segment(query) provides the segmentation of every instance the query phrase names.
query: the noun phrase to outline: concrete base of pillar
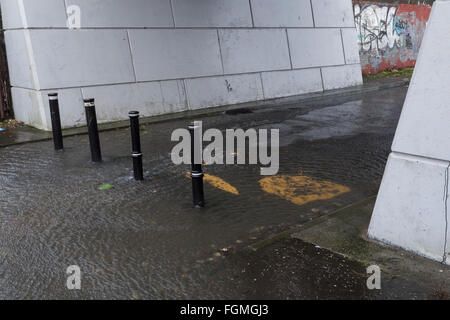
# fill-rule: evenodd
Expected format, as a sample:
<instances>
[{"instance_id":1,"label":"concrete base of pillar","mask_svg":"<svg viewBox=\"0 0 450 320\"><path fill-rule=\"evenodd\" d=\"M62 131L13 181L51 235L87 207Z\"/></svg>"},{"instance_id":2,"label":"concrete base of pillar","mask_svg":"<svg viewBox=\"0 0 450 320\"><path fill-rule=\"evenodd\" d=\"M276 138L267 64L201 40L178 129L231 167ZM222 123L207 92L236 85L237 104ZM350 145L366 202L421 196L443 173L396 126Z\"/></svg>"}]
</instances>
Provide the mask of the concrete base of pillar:
<instances>
[{"instance_id":1,"label":"concrete base of pillar","mask_svg":"<svg viewBox=\"0 0 450 320\"><path fill-rule=\"evenodd\" d=\"M450 162L393 152L389 157L369 228L368 234L370 238L392 245L397 246L434 260L445 263L450 265L450 250L448 242L450 235L449 222L450 218L449 209L449 170Z\"/></svg>"}]
</instances>

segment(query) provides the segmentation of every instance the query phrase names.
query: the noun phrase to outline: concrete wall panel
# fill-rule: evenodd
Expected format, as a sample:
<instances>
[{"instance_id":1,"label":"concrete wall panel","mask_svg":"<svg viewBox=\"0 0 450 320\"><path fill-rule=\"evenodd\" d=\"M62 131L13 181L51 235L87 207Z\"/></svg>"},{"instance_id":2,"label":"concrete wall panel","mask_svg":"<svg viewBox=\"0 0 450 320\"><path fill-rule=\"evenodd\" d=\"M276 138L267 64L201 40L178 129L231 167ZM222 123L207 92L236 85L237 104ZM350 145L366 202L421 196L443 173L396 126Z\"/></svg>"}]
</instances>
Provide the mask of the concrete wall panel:
<instances>
[{"instance_id":1,"label":"concrete wall panel","mask_svg":"<svg viewBox=\"0 0 450 320\"><path fill-rule=\"evenodd\" d=\"M63 128L67 128L75 126L82 126L86 124L84 106L80 88L52 90L51 91L45 90L41 91L18 88L13 87L11 90L14 103L15 118L18 120L36 127L40 129L50 131L51 129L51 122L48 98L48 94L57 92L59 101L61 124Z\"/></svg>"},{"instance_id":2,"label":"concrete wall panel","mask_svg":"<svg viewBox=\"0 0 450 320\"><path fill-rule=\"evenodd\" d=\"M57 92L58 96L60 112L61 124L63 128L69 128L75 126L82 126L86 125L86 119L82 93L80 88L72 88L70 89L48 90L39 91L38 94L41 94L41 101L43 105L42 109L43 111L43 117L45 117L47 125L47 130L51 130L51 121L49 105L48 94Z\"/></svg>"},{"instance_id":3,"label":"concrete wall panel","mask_svg":"<svg viewBox=\"0 0 450 320\"><path fill-rule=\"evenodd\" d=\"M63 0L23 0L24 8L26 16L26 20L28 27L37 28L45 28L66 27L67 21L66 8ZM18 3L20 4L20 0Z\"/></svg>"},{"instance_id":4,"label":"concrete wall panel","mask_svg":"<svg viewBox=\"0 0 450 320\"><path fill-rule=\"evenodd\" d=\"M222 76L218 77L194 79L190 79L186 81L190 109L198 109L208 107L239 103L244 102L260 100L264 99L261 83L260 74L250 74L246 75Z\"/></svg>"},{"instance_id":5,"label":"concrete wall panel","mask_svg":"<svg viewBox=\"0 0 450 320\"><path fill-rule=\"evenodd\" d=\"M319 67L314 69L294 70L284 71L264 72L262 75L263 85L265 98L275 98L300 94L314 92L322 91L322 80Z\"/></svg>"},{"instance_id":6,"label":"concrete wall panel","mask_svg":"<svg viewBox=\"0 0 450 320\"><path fill-rule=\"evenodd\" d=\"M5 13L2 15L2 19L3 29L23 28L23 23L22 18L18 4L18 0L0 0L1 11Z\"/></svg>"},{"instance_id":7,"label":"concrete wall panel","mask_svg":"<svg viewBox=\"0 0 450 320\"><path fill-rule=\"evenodd\" d=\"M176 27L252 27L252 21L249 3L249 0L192 0L188 1L184 0L172 0L174 14L174 18Z\"/></svg>"},{"instance_id":8,"label":"concrete wall panel","mask_svg":"<svg viewBox=\"0 0 450 320\"><path fill-rule=\"evenodd\" d=\"M170 0L66 0L68 5L78 5L81 10L81 24L82 28L91 27L120 27L124 28L135 27L174 27L171 9Z\"/></svg>"},{"instance_id":9,"label":"concrete wall panel","mask_svg":"<svg viewBox=\"0 0 450 320\"><path fill-rule=\"evenodd\" d=\"M322 72L324 87L325 90L329 90L359 85L362 85L363 81L361 73L361 68L359 64L355 64L353 65L349 65L332 67L328 67L322 68Z\"/></svg>"},{"instance_id":10,"label":"concrete wall panel","mask_svg":"<svg viewBox=\"0 0 450 320\"><path fill-rule=\"evenodd\" d=\"M62 28L66 27L67 18L65 5L63 0L0 0L1 8L3 15L3 29L15 29L28 27L29 28Z\"/></svg>"},{"instance_id":11,"label":"concrete wall panel","mask_svg":"<svg viewBox=\"0 0 450 320\"><path fill-rule=\"evenodd\" d=\"M107 121L125 119L128 117L128 112L132 110L140 111L141 116L149 116L186 110L187 106L183 81L178 80L170 81L139 83L83 88L82 90L84 98L88 98L95 97L97 114L99 121Z\"/></svg>"},{"instance_id":12,"label":"concrete wall panel","mask_svg":"<svg viewBox=\"0 0 450 320\"><path fill-rule=\"evenodd\" d=\"M131 82L135 80L126 30L78 30L68 32L64 30L30 30L33 48L41 89L59 88L116 83Z\"/></svg>"},{"instance_id":13,"label":"concrete wall panel","mask_svg":"<svg viewBox=\"0 0 450 320\"><path fill-rule=\"evenodd\" d=\"M26 40L26 30L11 30L5 32L5 42L7 49L8 47L7 54L8 66L10 74L10 80L11 86L13 86L30 89L35 88L35 85L29 57L29 53Z\"/></svg>"},{"instance_id":14,"label":"concrete wall panel","mask_svg":"<svg viewBox=\"0 0 450 320\"><path fill-rule=\"evenodd\" d=\"M213 75L218 75L223 73L220 59L220 53L218 39L216 30L191 30L187 29L181 30L171 29L173 30L131 30L129 31L135 69L138 81L142 81L172 79Z\"/></svg>"},{"instance_id":15,"label":"concrete wall panel","mask_svg":"<svg viewBox=\"0 0 450 320\"><path fill-rule=\"evenodd\" d=\"M421 159L416 157L397 155L393 153L389 158L374 210L369 229L369 237L404 248L440 262L444 254L445 234L445 202L443 198L443 187L446 181L446 173L449 162Z\"/></svg>"},{"instance_id":16,"label":"concrete wall panel","mask_svg":"<svg viewBox=\"0 0 450 320\"><path fill-rule=\"evenodd\" d=\"M281 1L277 0L251 0L251 4L254 22L255 27L313 27L313 21L310 0L285 0Z\"/></svg>"},{"instance_id":17,"label":"concrete wall panel","mask_svg":"<svg viewBox=\"0 0 450 320\"><path fill-rule=\"evenodd\" d=\"M13 87L11 89L11 94L13 102L14 114L16 120L21 121L25 123L43 130L49 130L46 128L39 104L38 99L39 91Z\"/></svg>"},{"instance_id":18,"label":"concrete wall panel","mask_svg":"<svg viewBox=\"0 0 450 320\"><path fill-rule=\"evenodd\" d=\"M288 31L289 43L292 61L294 68L302 68L345 64L342 42L340 30L338 29L289 29Z\"/></svg>"},{"instance_id":19,"label":"concrete wall panel","mask_svg":"<svg viewBox=\"0 0 450 320\"><path fill-rule=\"evenodd\" d=\"M315 24L315 27L355 27L352 5L352 0L312 0L312 4Z\"/></svg>"},{"instance_id":20,"label":"concrete wall panel","mask_svg":"<svg viewBox=\"0 0 450 320\"><path fill-rule=\"evenodd\" d=\"M281 29L251 30L235 30L228 29L224 30L219 30L220 43L225 74L277 70L290 69L290 61L287 40L285 30Z\"/></svg>"},{"instance_id":21,"label":"concrete wall panel","mask_svg":"<svg viewBox=\"0 0 450 320\"><path fill-rule=\"evenodd\" d=\"M359 48L357 42L354 40L357 39L357 35L356 30L352 28L348 29L347 28L345 29L341 29L343 43L345 56L345 60L346 64L353 64L360 63Z\"/></svg>"}]
</instances>

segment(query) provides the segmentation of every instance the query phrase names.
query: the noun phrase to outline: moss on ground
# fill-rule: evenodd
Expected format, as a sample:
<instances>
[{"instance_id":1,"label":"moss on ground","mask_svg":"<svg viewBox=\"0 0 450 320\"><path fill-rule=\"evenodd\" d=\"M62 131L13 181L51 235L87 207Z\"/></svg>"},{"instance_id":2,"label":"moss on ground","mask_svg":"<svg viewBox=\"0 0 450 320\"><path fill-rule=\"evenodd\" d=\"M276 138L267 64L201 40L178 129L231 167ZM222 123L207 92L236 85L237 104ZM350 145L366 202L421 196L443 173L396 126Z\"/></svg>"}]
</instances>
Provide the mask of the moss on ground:
<instances>
[{"instance_id":1,"label":"moss on ground","mask_svg":"<svg viewBox=\"0 0 450 320\"><path fill-rule=\"evenodd\" d=\"M377 79L391 77L411 77L413 73L414 69L414 67L407 67L409 68L400 69L402 70L396 69L387 70L374 74L366 75L365 78L370 79Z\"/></svg>"}]
</instances>

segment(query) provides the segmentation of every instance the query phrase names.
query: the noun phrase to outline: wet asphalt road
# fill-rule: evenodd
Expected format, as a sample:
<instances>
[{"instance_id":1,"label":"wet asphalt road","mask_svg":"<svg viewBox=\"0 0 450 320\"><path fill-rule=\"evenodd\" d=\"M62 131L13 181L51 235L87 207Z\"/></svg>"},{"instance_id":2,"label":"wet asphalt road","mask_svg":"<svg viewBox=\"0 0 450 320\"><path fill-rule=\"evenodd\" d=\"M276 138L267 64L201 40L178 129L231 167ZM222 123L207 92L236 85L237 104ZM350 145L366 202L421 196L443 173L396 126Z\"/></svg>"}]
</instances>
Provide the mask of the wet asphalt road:
<instances>
[{"instance_id":1,"label":"wet asphalt road","mask_svg":"<svg viewBox=\"0 0 450 320\"><path fill-rule=\"evenodd\" d=\"M264 108L251 112L225 114L195 118L203 121L204 129L263 128L280 128L280 176L295 182L287 192L269 193L260 186L259 165L213 165L204 167L206 173L224 180L239 191L238 196L205 183L207 207L201 210L191 208L191 186L186 174L188 166L171 164L170 153L175 143L169 140L174 129L187 127L188 120L176 120L143 127L141 133L146 180L138 183L132 180L129 130L123 129L100 133L104 163L90 164L88 137L84 135L65 138L65 152L54 152L51 140L7 147L0 150L0 229L0 299L173 299L320 298L370 298L364 287L366 274L361 274L362 266L330 253L325 260L312 256L321 252L307 244L279 244L267 251L258 259L245 253L249 244L375 194L378 189L407 88L395 88L375 92L307 103ZM82 273L82 291L66 290L66 267L78 264ZM292 263L288 269L292 276L282 276L283 258L278 252L285 250ZM334 197L324 196L331 185L351 190ZM261 269L243 268L251 259L265 264ZM98 190L104 184L110 184L112 189ZM260 277L264 268L270 269L267 276ZM324 268L312 267L310 260ZM302 198L301 194L307 194L313 198Z\"/></svg>"}]
</instances>

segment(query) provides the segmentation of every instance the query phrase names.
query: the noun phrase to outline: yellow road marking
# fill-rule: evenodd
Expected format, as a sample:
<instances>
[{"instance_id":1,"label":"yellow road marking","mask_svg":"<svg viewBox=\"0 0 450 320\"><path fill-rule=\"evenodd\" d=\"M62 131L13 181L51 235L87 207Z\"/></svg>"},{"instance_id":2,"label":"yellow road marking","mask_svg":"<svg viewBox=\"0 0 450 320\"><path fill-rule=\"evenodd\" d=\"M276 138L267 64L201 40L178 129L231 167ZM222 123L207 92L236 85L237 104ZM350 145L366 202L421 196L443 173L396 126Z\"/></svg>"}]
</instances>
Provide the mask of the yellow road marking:
<instances>
[{"instance_id":1,"label":"yellow road marking","mask_svg":"<svg viewBox=\"0 0 450 320\"><path fill-rule=\"evenodd\" d=\"M236 195L240 194L239 193L239 191L233 186L221 178L208 174L204 174L204 181L208 182L211 185L216 188L227 192ZM190 174L191 173L187 172L187 177L190 178Z\"/></svg>"},{"instance_id":2,"label":"yellow road marking","mask_svg":"<svg viewBox=\"0 0 450 320\"><path fill-rule=\"evenodd\" d=\"M262 189L266 192L283 198L297 205L301 206L313 201L330 199L347 192L352 191L348 187L327 181L319 181L307 176L300 175L296 176L284 175L280 175L276 176L272 176L261 179L259 183Z\"/></svg>"}]
</instances>

